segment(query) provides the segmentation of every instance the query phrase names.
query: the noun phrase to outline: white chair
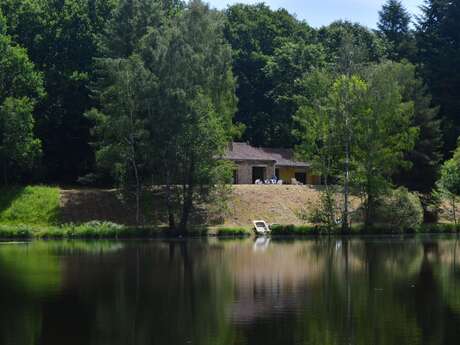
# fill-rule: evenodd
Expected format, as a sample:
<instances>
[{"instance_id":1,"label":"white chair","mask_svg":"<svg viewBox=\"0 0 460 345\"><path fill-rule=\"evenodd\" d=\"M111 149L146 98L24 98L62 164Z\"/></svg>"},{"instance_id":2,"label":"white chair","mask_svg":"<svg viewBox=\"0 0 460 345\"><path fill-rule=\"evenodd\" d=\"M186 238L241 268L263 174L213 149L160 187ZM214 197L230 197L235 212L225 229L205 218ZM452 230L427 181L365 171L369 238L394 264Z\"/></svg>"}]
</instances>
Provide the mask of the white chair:
<instances>
[{"instance_id":1,"label":"white chair","mask_svg":"<svg viewBox=\"0 0 460 345\"><path fill-rule=\"evenodd\" d=\"M271 231L268 225L265 221L261 220L255 220L257 221L253 221L254 226L254 230L257 236L265 236L269 234L270 234Z\"/></svg>"}]
</instances>

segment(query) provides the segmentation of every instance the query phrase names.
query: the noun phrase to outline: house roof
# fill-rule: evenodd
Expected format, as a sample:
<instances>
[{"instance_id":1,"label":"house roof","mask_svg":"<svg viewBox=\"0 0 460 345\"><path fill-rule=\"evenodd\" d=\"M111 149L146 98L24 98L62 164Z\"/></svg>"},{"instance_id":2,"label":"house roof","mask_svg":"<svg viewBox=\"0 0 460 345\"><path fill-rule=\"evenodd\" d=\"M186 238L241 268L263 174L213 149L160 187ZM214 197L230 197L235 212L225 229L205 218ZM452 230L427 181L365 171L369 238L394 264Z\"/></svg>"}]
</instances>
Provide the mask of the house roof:
<instances>
[{"instance_id":1,"label":"house roof","mask_svg":"<svg viewBox=\"0 0 460 345\"><path fill-rule=\"evenodd\" d=\"M256 147L252 146L247 143L233 142L229 146L224 158L229 160L238 161L267 161L274 162L276 166L297 167L308 167L309 163L296 161L294 158L294 153L292 149L274 148L270 148Z\"/></svg>"}]
</instances>

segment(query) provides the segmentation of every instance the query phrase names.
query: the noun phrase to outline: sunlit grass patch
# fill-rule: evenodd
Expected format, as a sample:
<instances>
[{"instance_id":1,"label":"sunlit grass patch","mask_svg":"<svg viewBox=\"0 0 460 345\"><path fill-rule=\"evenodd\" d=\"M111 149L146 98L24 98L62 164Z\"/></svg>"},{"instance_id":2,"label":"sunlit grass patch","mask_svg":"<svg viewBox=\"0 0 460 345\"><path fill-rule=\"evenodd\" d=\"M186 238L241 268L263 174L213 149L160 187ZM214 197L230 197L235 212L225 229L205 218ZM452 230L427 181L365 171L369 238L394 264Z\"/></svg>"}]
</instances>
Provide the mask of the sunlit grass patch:
<instances>
[{"instance_id":1,"label":"sunlit grass patch","mask_svg":"<svg viewBox=\"0 0 460 345\"><path fill-rule=\"evenodd\" d=\"M59 207L60 195L59 188L55 187L39 186L15 186L11 187L4 187L0 188L0 223L7 224L19 224L46 225L57 224L59 221Z\"/></svg>"}]
</instances>

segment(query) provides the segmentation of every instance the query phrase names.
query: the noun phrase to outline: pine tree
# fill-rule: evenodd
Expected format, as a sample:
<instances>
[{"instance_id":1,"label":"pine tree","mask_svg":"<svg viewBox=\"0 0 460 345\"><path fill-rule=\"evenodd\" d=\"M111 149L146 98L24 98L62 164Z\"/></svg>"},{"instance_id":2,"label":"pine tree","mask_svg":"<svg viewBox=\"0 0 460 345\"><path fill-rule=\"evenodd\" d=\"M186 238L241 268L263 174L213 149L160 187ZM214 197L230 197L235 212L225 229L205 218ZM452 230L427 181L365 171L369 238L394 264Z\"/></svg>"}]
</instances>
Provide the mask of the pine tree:
<instances>
[{"instance_id":1,"label":"pine tree","mask_svg":"<svg viewBox=\"0 0 460 345\"><path fill-rule=\"evenodd\" d=\"M460 0L427 0L422 8L422 14L417 25L418 62L420 63L422 75L427 84L432 95L434 104L440 106L440 115L443 122L443 128L445 145L444 152L445 156L451 156L451 151L455 148L457 138L460 134L460 96Z\"/></svg>"},{"instance_id":2,"label":"pine tree","mask_svg":"<svg viewBox=\"0 0 460 345\"><path fill-rule=\"evenodd\" d=\"M416 75L415 66L409 63L402 64L390 64L387 73L394 74L397 79L400 86L402 97L405 102L413 101L414 105L414 115L412 121L412 125L420 129L419 135L414 148L406 154L406 159L411 162L412 166L408 169L399 171L394 179L397 185L405 185L408 189L430 194L438 177L438 172L442 157L443 140L439 116L439 107L432 106L432 100L427 88L422 79Z\"/></svg>"},{"instance_id":3,"label":"pine tree","mask_svg":"<svg viewBox=\"0 0 460 345\"><path fill-rule=\"evenodd\" d=\"M409 26L411 21L411 16L399 0L387 0L379 14L380 19L377 25L379 30L382 35L388 42L390 46L389 49L389 56L392 60L399 61L402 59L407 59L411 60L414 58L415 48L415 41Z\"/></svg>"}]
</instances>

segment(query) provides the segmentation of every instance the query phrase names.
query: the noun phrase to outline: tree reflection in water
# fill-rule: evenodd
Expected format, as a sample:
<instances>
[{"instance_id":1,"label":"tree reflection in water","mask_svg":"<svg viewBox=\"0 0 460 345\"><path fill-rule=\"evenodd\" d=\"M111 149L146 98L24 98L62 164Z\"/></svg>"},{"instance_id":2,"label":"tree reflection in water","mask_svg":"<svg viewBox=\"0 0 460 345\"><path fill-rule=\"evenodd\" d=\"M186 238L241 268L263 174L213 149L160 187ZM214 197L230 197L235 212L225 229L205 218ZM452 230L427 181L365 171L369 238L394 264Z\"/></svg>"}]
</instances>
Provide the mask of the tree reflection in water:
<instances>
[{"instance_id":1,"label":"tree reflection in water","mask_svg":"<svg viewBox=\"0 0 460 345\"><path fill-rule=\"evenodd\" d=\"M305 240L211 240L128 242L37 242L19 245L0 244L0 344L95 344L99 345L136 344L326 344L452 344L460 341L460 280L458 240L454 237L381 238L329 238Z\"/></svg>"}]
</instances>

